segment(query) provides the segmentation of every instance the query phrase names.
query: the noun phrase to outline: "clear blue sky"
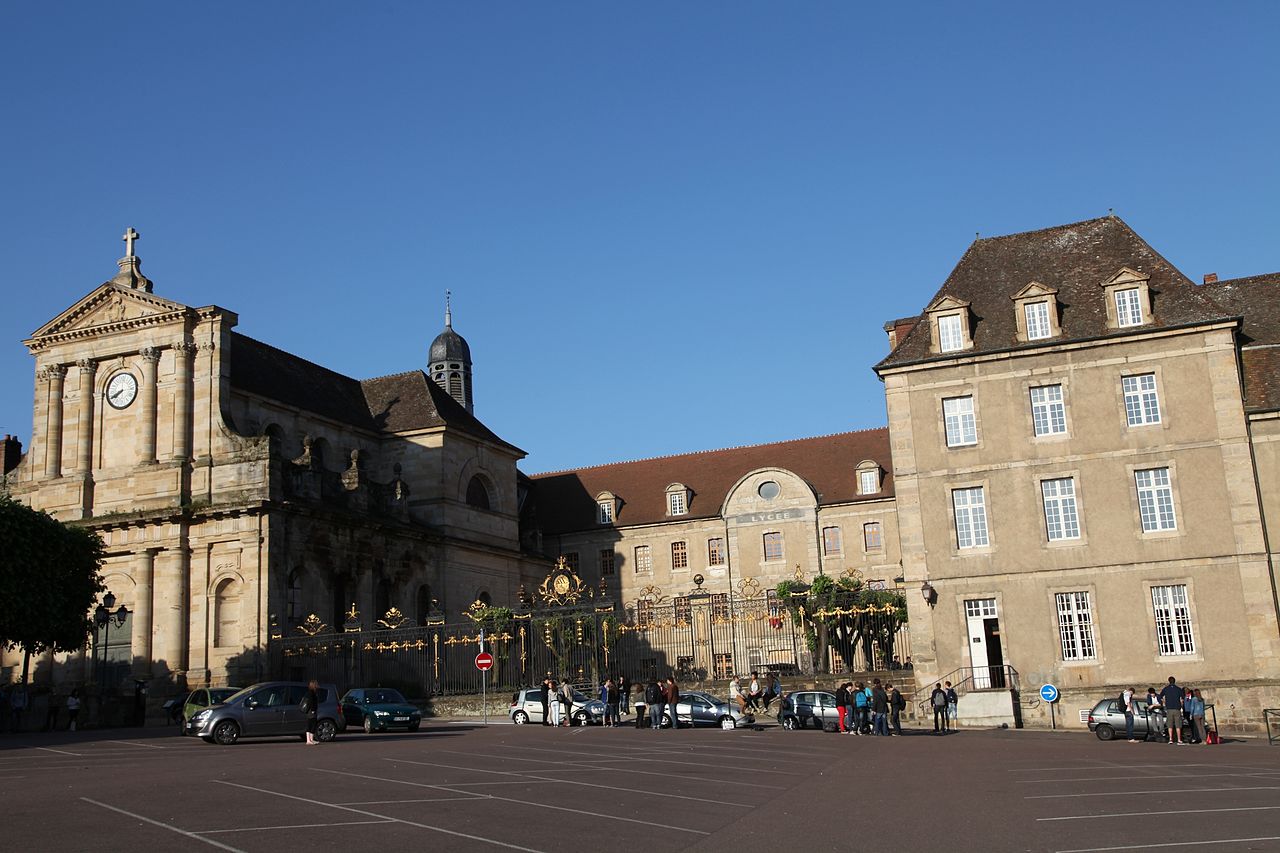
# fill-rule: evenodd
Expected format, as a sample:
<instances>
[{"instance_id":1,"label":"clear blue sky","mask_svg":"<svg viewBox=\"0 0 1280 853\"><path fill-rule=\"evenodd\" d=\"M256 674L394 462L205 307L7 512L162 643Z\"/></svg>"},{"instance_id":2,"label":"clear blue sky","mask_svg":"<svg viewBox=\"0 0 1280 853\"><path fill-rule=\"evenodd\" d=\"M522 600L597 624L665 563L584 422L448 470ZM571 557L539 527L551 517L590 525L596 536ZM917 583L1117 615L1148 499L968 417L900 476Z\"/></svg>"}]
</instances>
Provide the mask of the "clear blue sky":
<instances>
[{"instance_id":1,"label":"clear blue sky","mask_svg":"<svg viewBox=\"0 0 1280 853\"><path fill-rule=\"evenodd\" d=\"M7 247L0 318L0 429L30 441L33 362L20 340L113 274L126 225L141 231L138 253L159 294L196 306L214 303L240 313L240 331L360 379L419 367L442 322L444 290L453 290L455 327L473 347L477 416L528 454L527 473L884 425L883 389L870 368L885 352L884 321L919 312L971 240L1117 212L1193 279L1212 270L1226 277L1280 270L1280 3L1249 3L551 3L307 3L8 3L1 14L0 232Z\"/></svg>"}]
</instances>

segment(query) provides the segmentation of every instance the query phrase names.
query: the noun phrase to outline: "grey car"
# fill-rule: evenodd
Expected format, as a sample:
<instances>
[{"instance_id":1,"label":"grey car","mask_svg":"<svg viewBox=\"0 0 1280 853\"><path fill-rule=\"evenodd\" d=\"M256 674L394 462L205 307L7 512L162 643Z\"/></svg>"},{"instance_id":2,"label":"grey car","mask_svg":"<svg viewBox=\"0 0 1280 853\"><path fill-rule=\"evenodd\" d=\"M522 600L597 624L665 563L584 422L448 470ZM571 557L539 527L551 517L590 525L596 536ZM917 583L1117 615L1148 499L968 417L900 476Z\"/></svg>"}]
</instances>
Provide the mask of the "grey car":
<instances>
[{"instance_id":1,"label":"grey car","mask_svg":"<svg viewBox=\"0 0 1280 853\"><path fill-rule=\"evenodd\" d=\"M186 723L186 734L199 736L207 742L223 745L235 744L241 737L300 737L306 735L307 715L300 707L309 686L304 682L267 682L253 685L236 692L222 702L196 712ZM346 726L338 701L339 694L334 684L325 684L318 687L317 739L323 742L331 741Z\"/></svg>"},{"instance_id":2,"label":"grey car","mask_svg":"<svg viewBox=\"0 0 1280 853\"><path fill-rule=\"evenodd\" d=\"M542 724L544 718L541 700L541 688L527 688L514 693L509 710L509 716L516 725L532 723ZM570 712L569 725L602 724L606 705L598 699L591 699L576 689L573 692L573 702ZM558 697L552 695L548 701L558 701Z\"/></svg>"},{"instance_id":3,"label":"grey car","mask_svg":"<svg viewBox=\"0 0 1280 853\"><path fill-rule=\"evenodd\" d=\"M754 715L744 714L739 708L731 706L728 702L702 691L690 691L679 695L676 705L676 713L682 727L715 726L725 729L731 729L754 725ZM635 711L642 719L647 720L647 711L644 700L633 703ZM664 710L661 727L670 728L672 724L671 709L668 704Z\"/></svg>"},{"instance_id":4,"label":"grey car","mask_svg":"<svg viewBox=\"0 0 1280 853\"><path fill-rule=\"evenodd\" d=\"M779 707L778 719L784 728L790 730L812 727L822 729L827 722L838 726L839 716L835 694L827 691L812 690L795 692L786 696Z\"/></svg>"},{"instance_id":5,"label":"grey car","mask_svg":"<svg viewBox=\"0 0 1280 853\"><path fill-rule=\"evenodd\" d=\"M1124 738L1126 731L1126 720L1118 697L1100 700L1089 713L1087 722L1089 729L1101 740L1107 741L1119 736ZM1136 738L1144 740L1153 737L1160 739L1166 737L1167 725L1164 710L1157 706L1149 708L1145 700L1135 696L1132 701L1135 710L1134 719L1134 734Z\"/></svg>"}]
</instances>

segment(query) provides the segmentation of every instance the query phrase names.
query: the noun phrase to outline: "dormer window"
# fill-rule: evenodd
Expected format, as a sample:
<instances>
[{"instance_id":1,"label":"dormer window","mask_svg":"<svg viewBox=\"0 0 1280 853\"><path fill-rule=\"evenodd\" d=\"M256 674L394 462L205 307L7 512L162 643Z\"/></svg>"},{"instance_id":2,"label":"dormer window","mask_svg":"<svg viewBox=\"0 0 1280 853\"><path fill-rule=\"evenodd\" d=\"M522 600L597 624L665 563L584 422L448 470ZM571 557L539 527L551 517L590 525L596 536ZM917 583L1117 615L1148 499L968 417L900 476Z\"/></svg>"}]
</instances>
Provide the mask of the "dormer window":
<instances>
[{"instance_id":1,"label":"dormer window","mask_svg":"<svg viewBox=\"0 0 1280 853\"><path fill-rule=\"evenodd\" d=\"M613 493L605 492L598 495L596 499L598 510L598 515L597 520L599 524L613 524L616 518L617 500Z\"/></svg>"},{"instance_id":2,"label":"dormer window","mask_svg":"<svg viewBox=\"0 0 1280 853\"><path fill-rule=\"evenodd\" d=\"M878 494L881 490L881 469L877 462L870 460L861 461L856 469L857 481L857 495L871 495Z\"/></svg>"},{"instance_id":3,"label":"dormer window","mask_svg":"<svg viewBox=\"0 0 1280 853\"><path fill-rule=\"evenodd\" d=\"M1013 296L1016 314L1016 335L1018 341L1025 342L1048 339L1058 336L1060 332L1056 297L1057 291L1037 282L1033 281Z\"/></svg>"},{"instance_id":4,"label":"dormer window","mask_svg":"<svg viewBox=\"0 0 1280 853\"><path fill-rule=\"evenodd\" d=\"M932 351L940 353L953 352L970 348L972 344L969 311L969 304L950 296L944 296L933 304L927 311L930 324Z\"/></svg>"},{"instance_id":5,"label":"dormer window","mask_svg":"<svg viewBox=\"0 0 1280 853\"><path fill-rule=\"evenodd\" d=\"M1110 328L1130 328L1144 325L1150 322L1152 318L1149 284L1149 276L1128 268L1122 268L1116 275L1103 284L1106 299L1107 321Z\"/></svg>"},{"instance_id":6,"label":"dormer window","mask_svg":"<svg viewBox=\"0 0 1280 853\"><path fill-rule=\"evenodd\" d=\"M681 483L669 485L666 492L667 508L667 515L672 516L679 516L687 514L689 501L688 489Z\"/></svg>"}]
</instances>

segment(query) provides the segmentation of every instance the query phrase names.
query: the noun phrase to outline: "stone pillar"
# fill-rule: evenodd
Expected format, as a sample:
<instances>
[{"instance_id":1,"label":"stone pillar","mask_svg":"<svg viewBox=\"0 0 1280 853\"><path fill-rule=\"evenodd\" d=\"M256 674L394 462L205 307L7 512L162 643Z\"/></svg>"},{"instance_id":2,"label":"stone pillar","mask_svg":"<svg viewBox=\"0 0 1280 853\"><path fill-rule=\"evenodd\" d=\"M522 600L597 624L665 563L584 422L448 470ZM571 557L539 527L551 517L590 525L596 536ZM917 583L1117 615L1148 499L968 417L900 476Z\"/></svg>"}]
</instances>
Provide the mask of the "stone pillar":
<instances>
[{"instance_id":1,"label":"stone pillar","mask_svg":"<svg viewBox=\"0 0 1280 853\"><path fill-rule=\"evenodd\" d=\"M192 356L196 349L195 344L183 341L174 347L175 357L175 393L174 416L173 460L186 461L190 459L190 445L192 426L191 395L192 379Z\"/></svg>"},{"instance_id":2,"label":"stone pillar","mask_svg":"<svg viewBox=\"0 0 1280 853\"><path fill-rule=\"evenodd\" d=\"M186 633L187 615L186 592L188 578L189 556L184 546L166 551L155 577L153 593L154 608L152 616L153 627L152 660L154 674L158 677L174 677L175 683L186 670Z\"/></svg>"},{"instance_id":3,"label":"stone pillar","mask_svg":"<svg viewBox=\"0 0 1280 853\"><path fill-rule=\"evenodd\" d=\"M140 415L142 419L140 438L139 456L143 464L155 463L156 459L156 415L157 387L157 366L160 355L158 348L146 347L141 350L140 354L142 361L142 380L140 392Z\"/></svg>"},{"instance_id":4,"label":"stone pillar","mask_svg":"<svg viewBox=\"0 0 1280 853\"><path fill-rule=\"evenodd\" d=\"M152 589L155 551L145 550L135 556L134 581L135 580L132 631L132 653L134 657L134 677L150 678L152 667L151 657L153 632L152 605Z\"/></svg>"},{"instance_id":5,"label":"stone pillar","mask_svg":"<svg viewBox=\"0 0 1280 853\"><path fill-rule=\"evenodd\" d=\"M93 456L93 424L95 413L95 387L96 363L89 359L81 359L76 362L79 369L79 412L77 428L77 473L87 477L91 475Z\"/></svg>"},{"instance_id":6,"label":"stone pillar","mask_svg":"<svg viewBox=\"0 0 1280 853\"><path fill-rule=\"evenodd\" d=\"M45 457L44 475L48 478L56 478L61 476L61 461L62 451L64 378L66 374L66 367L62 365L52 365L44 369L48 380L47 417L44 433Z\"/></svg>"}]
</instances>

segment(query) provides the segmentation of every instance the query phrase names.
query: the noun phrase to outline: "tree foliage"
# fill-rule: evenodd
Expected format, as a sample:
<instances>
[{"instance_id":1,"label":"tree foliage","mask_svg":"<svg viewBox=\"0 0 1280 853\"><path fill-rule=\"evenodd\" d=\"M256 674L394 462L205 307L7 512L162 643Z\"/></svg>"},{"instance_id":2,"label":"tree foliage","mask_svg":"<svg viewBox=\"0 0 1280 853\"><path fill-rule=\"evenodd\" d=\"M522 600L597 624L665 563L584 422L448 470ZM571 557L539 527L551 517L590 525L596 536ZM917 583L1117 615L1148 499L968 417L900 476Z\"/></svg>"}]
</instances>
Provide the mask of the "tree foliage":
<instances>
[{"instance_id":1,"label":"tree foliage","mask_svg":"<svg viewBox=\"0 0 1280 853\"><path fill-rule=\"evenodd\" d=\"M892 658L897 631L907 620L906 602L901 593L894 590L872 589L856 577L819 575L808 586L792 581L783 581L777 585L777 594L791 612L804 626L806 643L819 669L825 670L828 645L834 643L846 661L852 660L856 648L860 647L866 660L875 661L878 649L880 659L886 663Z\"/></svg>"},{"instance_id":2,"label":"tree foliage","mask_svg":"<svg viewBox=\"0 0 1280 853\"><path fill-rule=\"evenodd\" d=\"M67 526L46 513L33 510L4 495L0 495L0 644L7 648L18 647L33 655L44 651L73 652L83 648L93 625L90 611L104 587L99 573L103 560L102 543L97 534L89 529Z\"/></svg>"}]
</instances>

